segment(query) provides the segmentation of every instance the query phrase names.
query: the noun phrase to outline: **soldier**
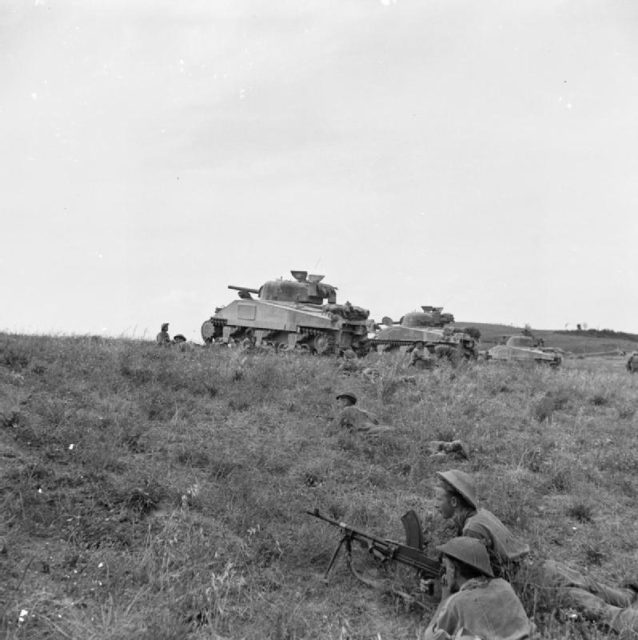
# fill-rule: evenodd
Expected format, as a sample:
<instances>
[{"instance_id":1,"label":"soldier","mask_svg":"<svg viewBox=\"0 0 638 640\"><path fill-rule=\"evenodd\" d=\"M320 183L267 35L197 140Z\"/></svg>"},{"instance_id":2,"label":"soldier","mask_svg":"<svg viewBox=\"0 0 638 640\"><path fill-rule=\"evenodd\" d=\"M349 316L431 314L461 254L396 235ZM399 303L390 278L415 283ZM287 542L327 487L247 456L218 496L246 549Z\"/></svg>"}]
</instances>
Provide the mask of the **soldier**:
<instances>
[{"instance_id":1,"label":"soldier","mask_svg":"<svg viewBox=\"0 0 638 640\"><path fill-rule=\"evenodd\" d=\"M520 601L508 582L500 578L494 578L485 546L480 541L465 537L456 537L436 549L441 552L444 570L442 600L423 636L423 640L446 640L472 638L495 640L526 640L535 628L528 618Z\"/></svg>"},{"instance_id":2,"label":"soldier","mask_svg":"<svg viewBox=\"0 0 638 640\"><path fill-rule=\"evenodd\" d=\"M345 391L336 396L337 402L340 409L335 422L339 429L344 429L351 432L356 432L370 434L374 434L389 430L391 428L380 424L376 416L369 412L355 406L357 402L357 397L352 391Z\"/></svg>"},{"instance_id":3,"label":"soldier","mask_svg":"<svg viewBox=\"0 0 638 640\"><path fill-rule=\"evenodd\" d=\"M161 326L161 331L157 334L156 339L157 344L162 345L167 345L171 343L169 332L168 334L169 323L163 323Z\"/></svg>"},{"instance_id":4,"label":"soldier","mask_svg":"<svg viewBox=\"0 0 638 640\"><path fill-rule=\"evenodd\" d=\"M629 357L628 362L627 360L626 366L627 370L632 374L638 371L638 352L634 351Z\"/></svg>"},{"instance_id":5,"label":"soldier","mask_svg":"<svg viewBox=\"0 0 638 640\"><path fill-rule=\"evenodd\" d=\"M436 473L442 484L435 489L439 513L445 518L453 520L457 527L457 535L477 538L485 544L495 574L514 581L524 565L531 566L529 546L518 538L490 511L478 507L476 490L472 478L462 471L452 470ZM635 585L624 587L613 587L600 583L576 570L556 561L548 560L534 565L539 581L545 586L557 589L562 605L575 607L586 618L603 624L618 632L626 630L638 631L638 609L630 608L638 603L638 593Z\"/></svg>"},{"instance_id":6,"label":"soldier","mask_svg":"<svg viewBox=\"0 0 638 640\"><path fill-rule=\"evenodd\" d=\"M412 350L410 358L409 366L413 366L418 369L432 369L434 362L428 350L426 349L424 341L416 341Z\"/></svg>"},{"instance_id":7,"label":"soldier","mask_svg":"<svg viewBox=\"0 0 638 640\"><path fill-rule=\"evenodd\" d=\"M356 373L360 370L360 366L357 359L357 355L353 349L349 348L344 351L343 356L343 362L339 365L337 369L339 373L343 373L345 375L349 375L352 373Z\"/></svg>"}]
</instances>

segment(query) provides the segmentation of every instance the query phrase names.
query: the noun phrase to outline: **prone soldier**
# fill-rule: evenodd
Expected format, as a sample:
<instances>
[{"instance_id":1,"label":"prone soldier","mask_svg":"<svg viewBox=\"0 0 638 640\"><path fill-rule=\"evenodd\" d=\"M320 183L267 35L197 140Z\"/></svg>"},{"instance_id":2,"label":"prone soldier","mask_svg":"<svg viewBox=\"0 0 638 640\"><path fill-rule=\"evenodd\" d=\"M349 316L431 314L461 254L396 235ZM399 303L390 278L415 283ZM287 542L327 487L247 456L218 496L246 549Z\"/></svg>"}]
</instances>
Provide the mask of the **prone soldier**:
<instances>
[{"instance_id":1,"label":"prone soldier","mask_svg":"<svg viewBox=\"0 0 638 640\"><path fill-rule=\"evenodd\" d=\"M524 566L532 568L542 586L555 588L562 604L578 609L585 618L606 626L618 632L638 632L638 593L636 585L631 582L628 586L614 587L601 583L575 569L557 561L550 560L535 562L530 561L530 547L517 537L491 512L478 506L477 494L473 480L468 474L457 470L436 473L441 483L435 490L438 509L443 518L453 520L457 527L457 535L475 538L483 542L488 552L494 573L515 583Z\"/></svg>"},{"instance_id":2,"label":"prone soldier","mask_svg":"<svg viewBox=\"0 0 638 640\"><path fill-rule=\"evenodd\" d=\"M482 638L492 640L527 640L535 629L528 618L521 602L508 582L501 578L494 577L486 548L481 541L467 537L456 537L439 547L445 572L442 578L442 600L423 636L423 640L450 640L460 638Z\"/></svg>"},{"instance_id":3,"label":"prone soldier","mask_svg":"<svg viewBox=\"0 0 638 640\"><path fill-rule=\"evenodd\" d=\"M391 430L391 427L379 424L379 421L375 415L367 411L355 406L358 400L355 394L350 391L344 391L335 396L340 409L335 420L336 424L339 429L344 430L372 435Z\"/></svg>"}]
</instances>

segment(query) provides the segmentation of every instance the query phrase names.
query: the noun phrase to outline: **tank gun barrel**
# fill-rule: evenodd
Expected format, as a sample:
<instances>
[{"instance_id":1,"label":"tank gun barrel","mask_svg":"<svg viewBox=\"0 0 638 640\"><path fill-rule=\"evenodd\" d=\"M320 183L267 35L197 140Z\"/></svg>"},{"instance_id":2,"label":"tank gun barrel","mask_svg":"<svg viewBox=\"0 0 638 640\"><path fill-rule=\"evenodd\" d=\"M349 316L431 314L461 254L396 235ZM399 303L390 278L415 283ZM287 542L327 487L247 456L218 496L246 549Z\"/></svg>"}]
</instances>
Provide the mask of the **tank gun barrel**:
<instances>
[{"instance_id":1,"label":"tank gun barrel","mask_svg":"<svg viewBox=\"0 0 638 640\"><path fill-rule=\"evenodd\" d=\"M234 290L240 291L244 291L255 294L259 294L259 289L256 289L252 288L233 285L228 285L228 288Z\"/></svg>"}]
</instances>

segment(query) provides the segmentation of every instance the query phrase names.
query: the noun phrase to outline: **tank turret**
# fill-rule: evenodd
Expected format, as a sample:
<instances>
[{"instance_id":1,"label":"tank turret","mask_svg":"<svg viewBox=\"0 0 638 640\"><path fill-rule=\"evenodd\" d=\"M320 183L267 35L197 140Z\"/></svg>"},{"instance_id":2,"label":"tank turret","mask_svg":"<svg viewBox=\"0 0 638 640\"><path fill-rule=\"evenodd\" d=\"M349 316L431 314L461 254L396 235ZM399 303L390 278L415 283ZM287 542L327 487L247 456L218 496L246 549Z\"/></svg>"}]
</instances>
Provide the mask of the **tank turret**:
<instances>
[{"instance_id":1,"label":"tank turret","mask_svg":"<svg viewBox=\"0 0 638 640\"><path fill-rule=\"evenodd\" d=\"M421 306L422 312L417 311L408 313L401 319L401 325L408 327L443 327L455 321L452 313L442 313L443 307Z\"/></svg>"},{"instance_id":2,"label":"tank turret","mask_svg":"<svg viewBox=\"0 0 638 640\"><path fill-rule=\"evenodd\" d=\"M257 294L263 300L286 302L293 302L322 305L325 299L328 304L336 304L336 288L330 285L320 283L325 276L313 274L308 275L306 271L291 271L294 280L285 280L281 279L268 281L258 289L229 285L229 289L237 290L240 298L247 299L251 298L251 294Z\"/></svg>"},{"instance_id":3,"label":"tank turret","mask_svg":"<svg viewBox=\"0 0 638 640\"><path fill-rule=\"evenodd\" d=\"M454 322L454 316L450 313L442 313L443 307L426 306L421 306L422 311L418 311L408 312L397 321L392 320L387 316L382 319L382 323L389 326L396 325L413 328L428 327L443 327Z\"/></svg>"}]
</instances>

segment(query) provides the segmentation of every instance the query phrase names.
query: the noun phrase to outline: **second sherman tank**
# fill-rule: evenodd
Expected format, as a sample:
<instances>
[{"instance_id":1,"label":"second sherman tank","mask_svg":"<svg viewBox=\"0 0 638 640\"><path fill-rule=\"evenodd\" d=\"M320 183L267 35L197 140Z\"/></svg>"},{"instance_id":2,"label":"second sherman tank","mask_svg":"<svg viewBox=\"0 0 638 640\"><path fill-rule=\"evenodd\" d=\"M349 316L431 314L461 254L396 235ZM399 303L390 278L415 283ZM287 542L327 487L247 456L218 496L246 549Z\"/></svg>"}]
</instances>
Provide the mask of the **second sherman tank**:
<instances>
[{"instance_id":1,"label":"second sherman tank","mask_svg":"<svg viewBox=\"0 0 638 640\"><path fill-rule=\"evenodd\" d=\"M269 280L257 289L232 285L228 287L238 291L239 298L226 306L217 309L214 315L203 323L201 331L203 339L207 344L217 340L225 343L246 341L257 346L268 344L278 348L299 348L319 354L340 352L350 348L361 355L367 348L367 322L369 311L349 303L337 304L336 287L322 282L324 276L309 274L305 271L291 271L294 280Z\"/></svg>"},{"instance_id":2,"label":"second sherman tank","mask_svg":"<svg viewBox=\"0 0 638 640\"><path fill-rule=\"evenodd\" d=\"M397 321L384 316L380 327L371 341L372 345L384 350L403 347L411 347L422 341L430 353L438 357L445 357L451 360L457 360L461 358L476 359L478 355L478 349L476 340L462 329L455 329L450 326L454 321L454 316L450 313L443 313L443 307L422 306L420 311L415 311L407 313Z\"/></svg>"}]
</instances>

